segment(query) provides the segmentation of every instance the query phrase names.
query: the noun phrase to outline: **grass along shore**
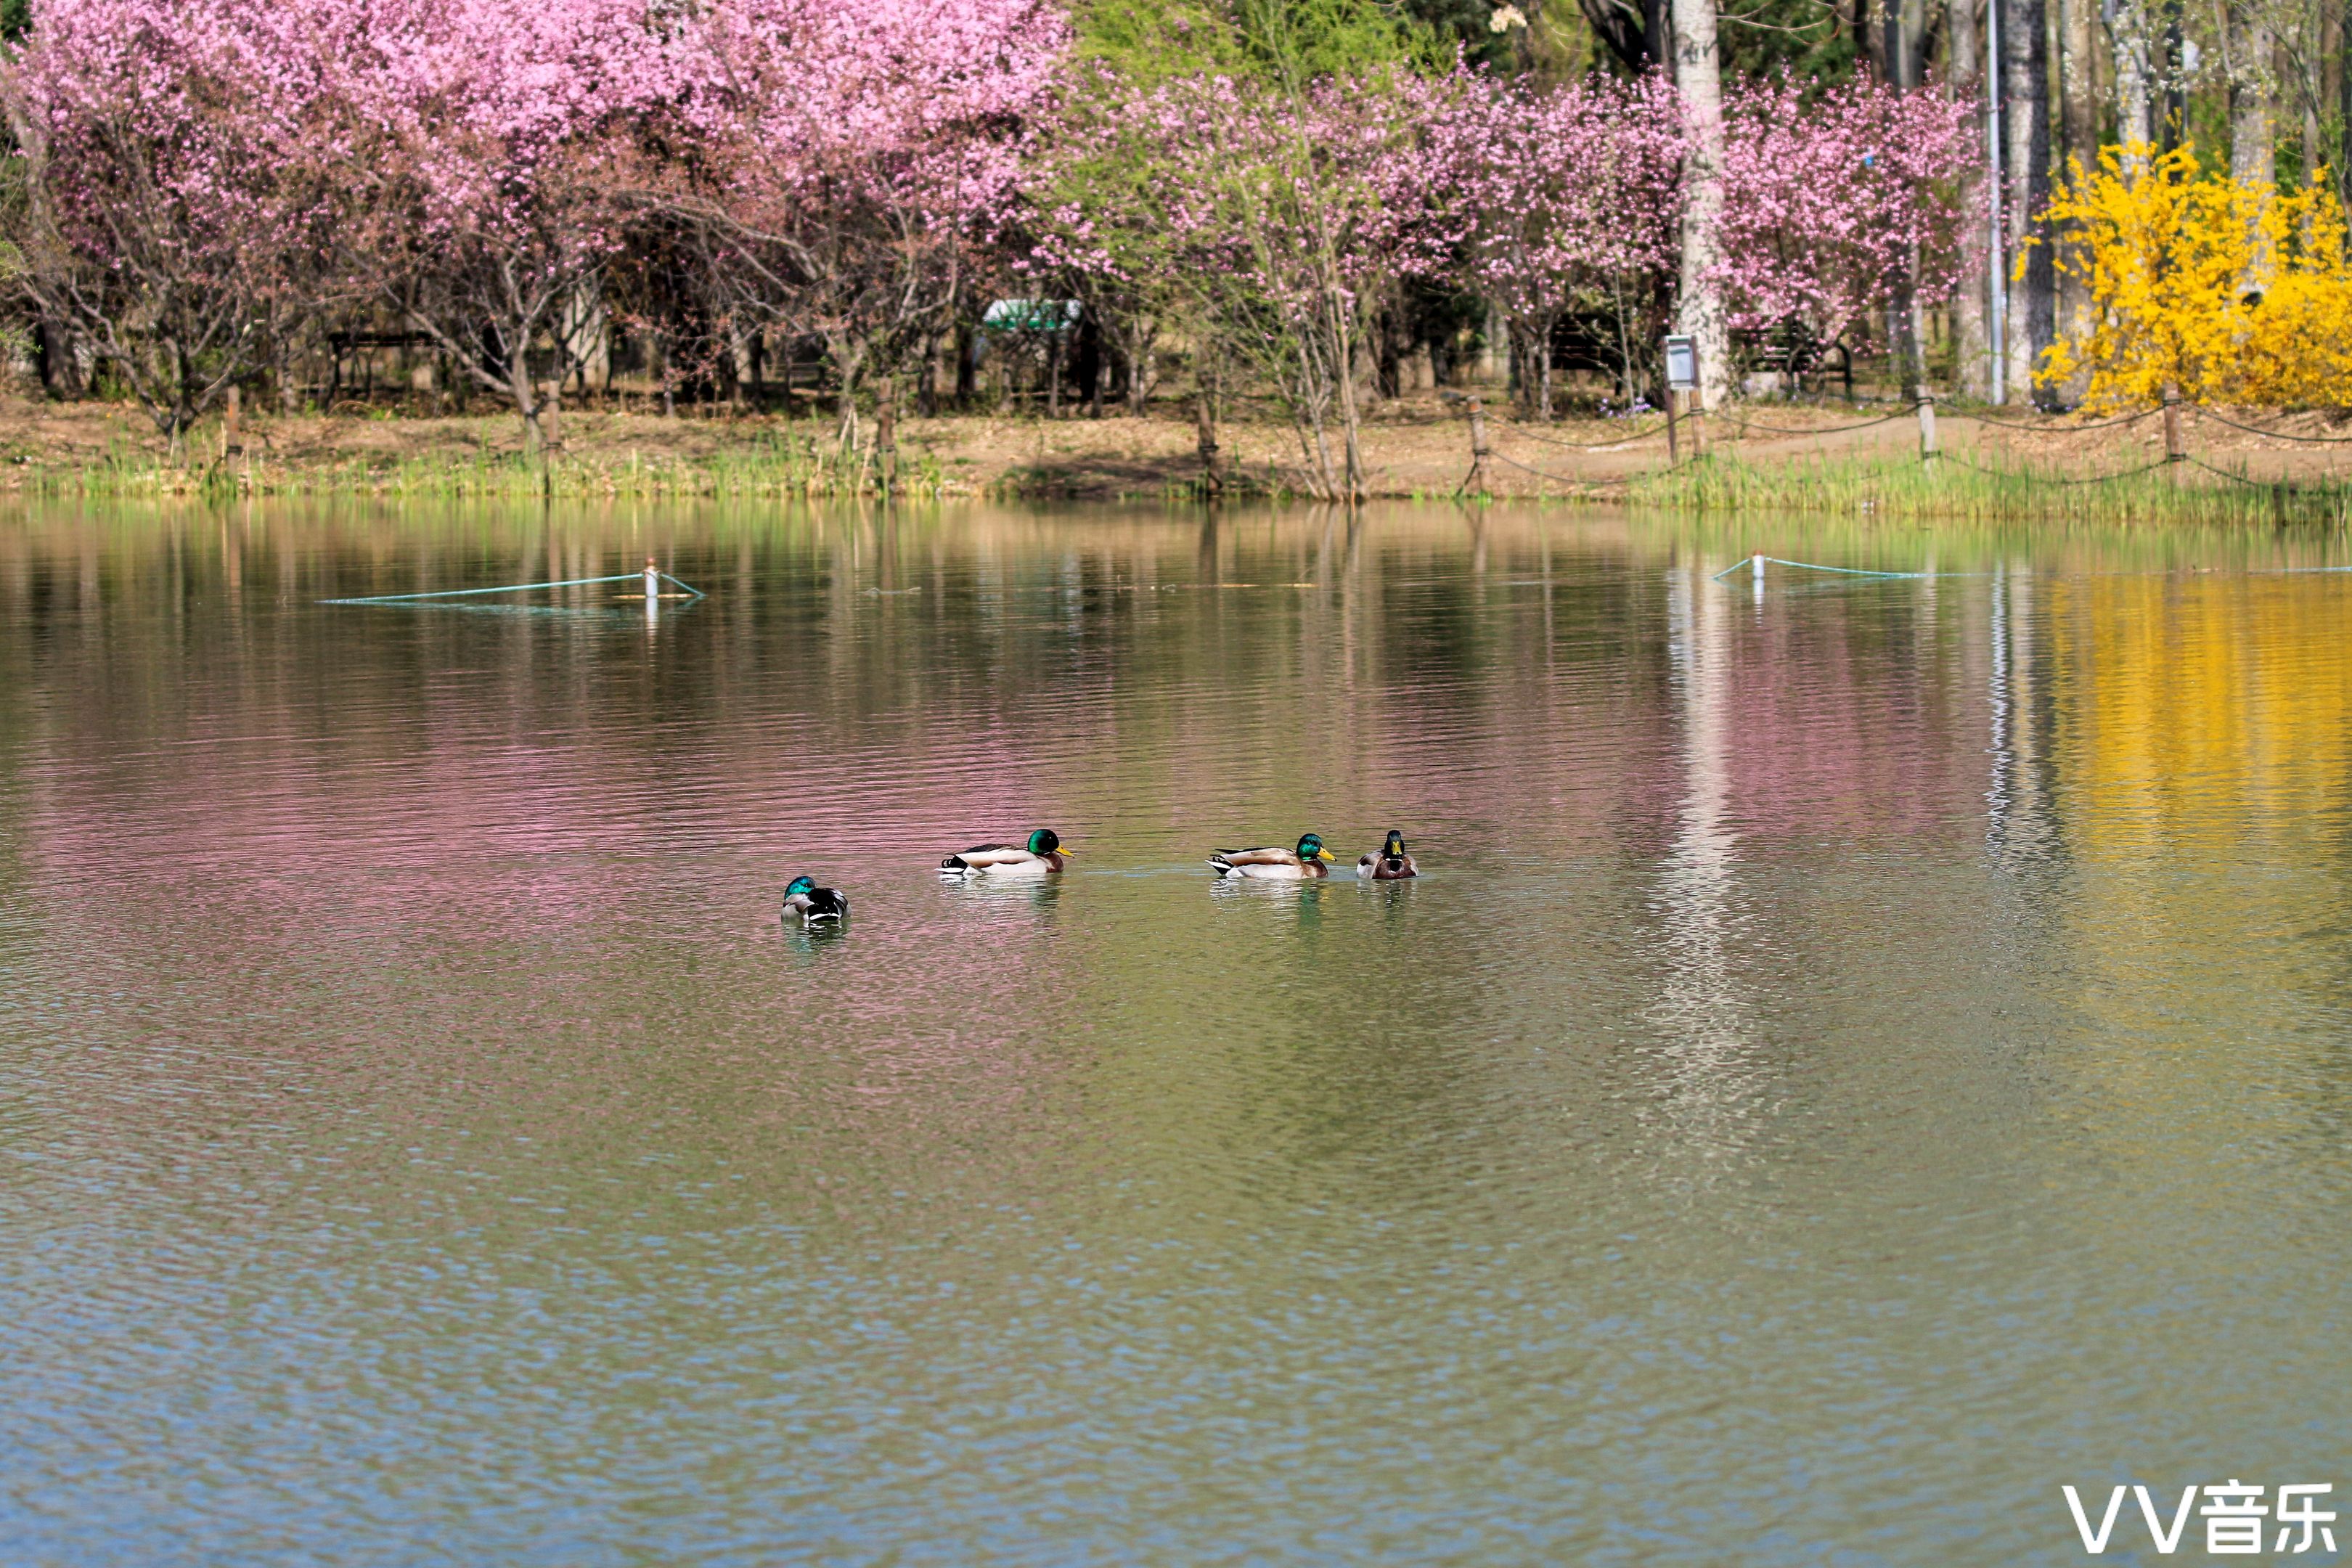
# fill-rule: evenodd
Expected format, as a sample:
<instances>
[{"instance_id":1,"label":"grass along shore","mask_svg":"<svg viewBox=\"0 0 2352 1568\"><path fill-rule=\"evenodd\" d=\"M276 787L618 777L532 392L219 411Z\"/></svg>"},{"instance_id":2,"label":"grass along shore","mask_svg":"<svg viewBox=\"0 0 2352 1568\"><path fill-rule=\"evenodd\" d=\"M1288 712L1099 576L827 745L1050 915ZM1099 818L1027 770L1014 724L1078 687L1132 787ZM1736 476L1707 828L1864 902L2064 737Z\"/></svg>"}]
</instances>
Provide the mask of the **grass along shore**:
<instances>
[{"instance_id":1,"label":"grass along shore","mask_svg":"<svg viewBox=\"0 0 2352 1568\"><path fill-rule=\"evenodd\" d=\"M2193 412L2184 414L2189 463L2167 465L2158 417L2121 424L2000 415L1999 426L1948 410L1939 425L1939 461L1919 461L1916 421L1897 409L1745 405L1718 418L1703 458L1684 442L1673 464L1658 420L1566 419L1537 426L1489 411L1490 453L1478 490L1486 499L1953 520L2017 519L2257 522L2343 521L2352 505L2352 450L2326 444L2352 435L2319 415L2228 414L2258 435ZM0 398L0 487L28 494L99 497L360 494L397 498L811 497L878 494L887 468L867 439L845 449L830 418L751 416L700 417L565 409L562 445L541 459L526 458L511 416L402 416L386 410L247 418L239 453L225 453L218 420L198 426L178 464L138 409L100 403L59 404ZM893 492L908 498L1166 499L1198 496L1202 470L1190 418L951 416L902 421L891 471ZM1468 427L1456 405L1428 398L1386 403L1363 434L1371 494L1387 499L1463 499L1472 468ZM1225 494L1305 500L1297 437L1286 424L1260 416L1234 418L1218 430Z\"/></svg>"}]
</instances>

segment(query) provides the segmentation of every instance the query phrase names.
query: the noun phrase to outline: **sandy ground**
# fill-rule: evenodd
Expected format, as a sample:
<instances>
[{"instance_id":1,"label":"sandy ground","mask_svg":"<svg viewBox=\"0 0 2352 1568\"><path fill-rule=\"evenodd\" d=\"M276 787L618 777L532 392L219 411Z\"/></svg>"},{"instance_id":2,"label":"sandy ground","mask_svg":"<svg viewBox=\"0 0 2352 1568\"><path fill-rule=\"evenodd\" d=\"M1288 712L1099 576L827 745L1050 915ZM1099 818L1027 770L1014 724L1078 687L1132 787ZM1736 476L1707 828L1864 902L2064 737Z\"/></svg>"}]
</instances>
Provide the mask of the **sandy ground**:
<instances>
[{"instance_id":1,"label":"sandy ground","mask_svg":"<svg viewBox=\"0 0 2352 1568\"><path fill-rule=\"evenodd\" d=\"M1199 478L1194 430L1188 418L1110 416L1102 419L963 416L908 420L899 426L902 448L932 459L952 491L1098 497L1160 495ZM247 416L245 442L282 477L333 468L348 484L352 468L419 460L471 461L520 452L520 424L511 416L414 417L356 410L333 416ZM1564 419L1546 426L1516 421L1490 409L1486 491L1503 497L1605 495L1624 479L1667 465L1667 443L1657 420ZM1819 458L1899 459L1918 451L1919 424L1910 412L1748 403L1709 420L1709 448L1762 466ZM2158 462L2164 455L2163 419L2154 412L2125 424L2071 418L2032 421L2032 428L1994 426L1948 406L1937 418L1939 446L1958 458L2088 478ZM831 439L830 420L660 416L568 408L562 416L565 458L575 462L706 461L775 442ZM0 396L0 486L23 489L40 472L116 459L160 463L165 447L152 424L136 408L96 403L55 404L17 395ZM2184 445L2192 458L2261 479L2352 478L2352 426L2318 414L2183 410ZM1383 404L1364 434L1372 491L1393 498L1453 494L1471 471L1470 429L1460 405L1427 397ZM1220 429L1223 460L1254 488L1304 489L1298 439L1285 424L1242 417ZM218 454L217 421L197 430L190 448L202 460ZM2283 434L2254 435L2223 423L2224 418ZM2017 410L1982 412L2014 422Z\"/></svg>"}]
</instances>

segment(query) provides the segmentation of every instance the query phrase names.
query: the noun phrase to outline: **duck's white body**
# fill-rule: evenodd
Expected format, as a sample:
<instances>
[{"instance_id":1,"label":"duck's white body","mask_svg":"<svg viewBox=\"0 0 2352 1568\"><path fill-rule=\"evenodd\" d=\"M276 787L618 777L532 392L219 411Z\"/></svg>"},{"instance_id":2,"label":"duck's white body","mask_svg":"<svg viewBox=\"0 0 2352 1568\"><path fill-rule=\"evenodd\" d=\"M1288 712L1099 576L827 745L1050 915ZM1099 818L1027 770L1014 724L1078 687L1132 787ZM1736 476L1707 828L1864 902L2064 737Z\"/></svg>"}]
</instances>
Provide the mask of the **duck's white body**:
<instances>
[{"instance_id":1,"label":"duck's white body","mask_svg":"<svg viewBox=\"0 0 2352 1568\"><path fill-rule=\"evenodd\" d=\"M1000 879L1045 877L1063 871L1066 863L1059 848L1040 855L1019 846L986 845L965 849L945 858L940 868L942 878Z\"/></svg>"},{"instance_id":2,"label":"duck's white body","mask_svg":"<svg viewBox=\"0 0 2352 1568\"><path fill-rule=\"evenodd\" d=\"M1328 874L1322 859L1304 859L1294 849L1279 847L1264 847L1244 850L1221 850L1213 852L1207 861L1222 879L1290 880L1323 879Z\"/></svg>"},{"instance_id":3,"label":"duck's white body","mask_svg":"<svg viewBox=\"0 0 2352 1568\"><path fill-rule=\"evenodd\" d=\"M1326 873L1319 866L1310 868L1304 865L1268 865L1246 864L1220 867L1220 876L1231 879L1284 880L1312 879L1324 877Z\"/></svg>"}]
</instances>

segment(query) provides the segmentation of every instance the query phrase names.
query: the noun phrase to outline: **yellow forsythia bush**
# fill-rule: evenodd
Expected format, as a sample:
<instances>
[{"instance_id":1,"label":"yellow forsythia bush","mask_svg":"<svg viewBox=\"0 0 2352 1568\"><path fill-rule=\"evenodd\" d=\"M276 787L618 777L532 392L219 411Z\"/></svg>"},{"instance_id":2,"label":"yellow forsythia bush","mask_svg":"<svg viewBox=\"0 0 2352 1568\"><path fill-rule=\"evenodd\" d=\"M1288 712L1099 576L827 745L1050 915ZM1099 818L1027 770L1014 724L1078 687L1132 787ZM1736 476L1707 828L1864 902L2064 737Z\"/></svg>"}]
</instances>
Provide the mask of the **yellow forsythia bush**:
<instances>
[{"instance_id":1,"label":"yellow forsythia bush","mask_svg":"<svg viewBox=\"0 0 2352 1568\"><path fill-rule=\"evenodd\" d=\"M2037 376L2049 384L2088 371L2087 401L2095 407L2147 406L2172 383L2187 401L2275 406L2352 405L2352 265L2347 265L2346 215L2335 196L2316 181L2302 191L2200 175L2191 148L2159 155L2143 144L2105 149L2095 172L2077 164L2047 211L2058 269L2086 285L2091 311L2047 352Z\"/></svg>"}]
</instances>

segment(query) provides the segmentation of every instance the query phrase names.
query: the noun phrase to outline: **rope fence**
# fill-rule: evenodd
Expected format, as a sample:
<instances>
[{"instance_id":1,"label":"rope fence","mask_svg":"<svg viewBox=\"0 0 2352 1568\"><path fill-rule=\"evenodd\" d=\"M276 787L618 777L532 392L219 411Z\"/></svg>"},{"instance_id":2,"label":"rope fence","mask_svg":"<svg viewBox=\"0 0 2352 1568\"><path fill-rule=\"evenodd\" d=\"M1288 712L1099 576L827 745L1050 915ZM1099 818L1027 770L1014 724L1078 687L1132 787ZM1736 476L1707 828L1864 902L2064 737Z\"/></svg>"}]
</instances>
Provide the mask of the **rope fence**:
<instances>
[{"instance_id":1,"label":"rope fence","mask_svg":"<svg viewBox=\"0 0 2352 1568\"><path fill-rule=\"evenodd\" d=\"M2079 478L2059 478L1990 468L1972 462L1954 453L1938 453L1938 458L1990 477L2021 479L2029 483L2068 488L2108 483L2148 473L2168 466L2172 458L2162 458L2138 467L2110 473Z\"/></svg>"},{"instance_id":2,"label":"rope fence","mask_svg":"<svg viewBox=\"0 0 2352 1568\"><path fill-rule=\"evenodd\" d=\"M1811 429L1779 426L1748 420L1727 410L1722 411L1722 416L1744 429L1759 429L1776 434L1794 436L1829 435L1873 427L1912 416L1918 405L1906 405L1883 416L1853 424ZM1705 410L1694 416L1716 416Z\"/></svg>"},{"instance_id":3,"label":"rope fence","mask_svg":"<svg viewBox=\"0 0 2352 1568\"><path fill-rule=\"evenodd\" d=\"M1704 456L1707 424L1730 426L1729 441L1753 430L1781 437L1827 437L1881 426L1911 416L1918 420L1922 463L1943 460L1990 477L2056 489L2105 485L2177 467L2191 467L2245 486L2271 489L2282 496L2324 488L2286 479L2266 480L2227 470L2188 453L2178 416L2184 406L2198 416L2244 433L2294 442L2352 445L2352 437L2313 436L2247 424L2201 405L2183 405L2168 392L2164 405L2084 424L2067 426L2003 418L1973 410L1942 410L1942 417L1973 421L1990 428L2039 435L2072 436L2133 426L2158 413L2164 416L2166 452L2145 465L2077 479L2022 469L1996 468L1938 447L1936 433L1938 405L1933 397L1916 398L1881 416L1843 425L1809 428L1780 426L1753 420L1731 409L1669 411L1665 421L1646 430L1601 442L1579 442L1506 423L1489 427L1479 398L1446 395L1465 405L1472 440L1472 467L1455 494L1482 490L1489 459L1550 483L1587 489L1650 481L1689 467ZM1670 458L1667 465L1626 474L1579 476L1553 472L1520 460L1495 447L1495 437L1581 451L1617 451L1661 434L1667 436Z\"/></svg>"},{"instance_id":4,"label":"rope fence","mask_svg":"<svg viewBox=\"0 0 2352 1568\"><path fill-rule=\"evenodd\" d=\"M1621 447L1665 433L1668 427L1664 421L1645 430L1600 442L1587 443L1570 441L1522 428L1515 428L1513 432L1517 436L1548 445L1583 450L1607 450Z\"/></svg>"},{"instance_id":5,"label":"rope fence","mask_svg":"<svg viewBox=\"0 0 2352 1568\"><path fill-rule=\"evenodd\" d=\"M2158 409L2147 409L2116 418L2073 426L2041 425L2033 422L2001 419L1975 411L1947 410L1942 416L1968 420L1991 426L2042 434L2073 435L2134 424L2161 411Z\"/></svg>"},{"instance_id":6,"label":"rope fence","mask_svg":"<svg viewBox=\"0 0 2352 1568\"><path fill-rule=\"evenodd\" d=\"M2241 423L2213 410L2199 405L2196 410L2200 418L2210 418L2221 425L2244 432L2272 438L2308 444L2352 444L2352 437L2327 437L2267 429Z\"/></svg>"}]
</instances>

